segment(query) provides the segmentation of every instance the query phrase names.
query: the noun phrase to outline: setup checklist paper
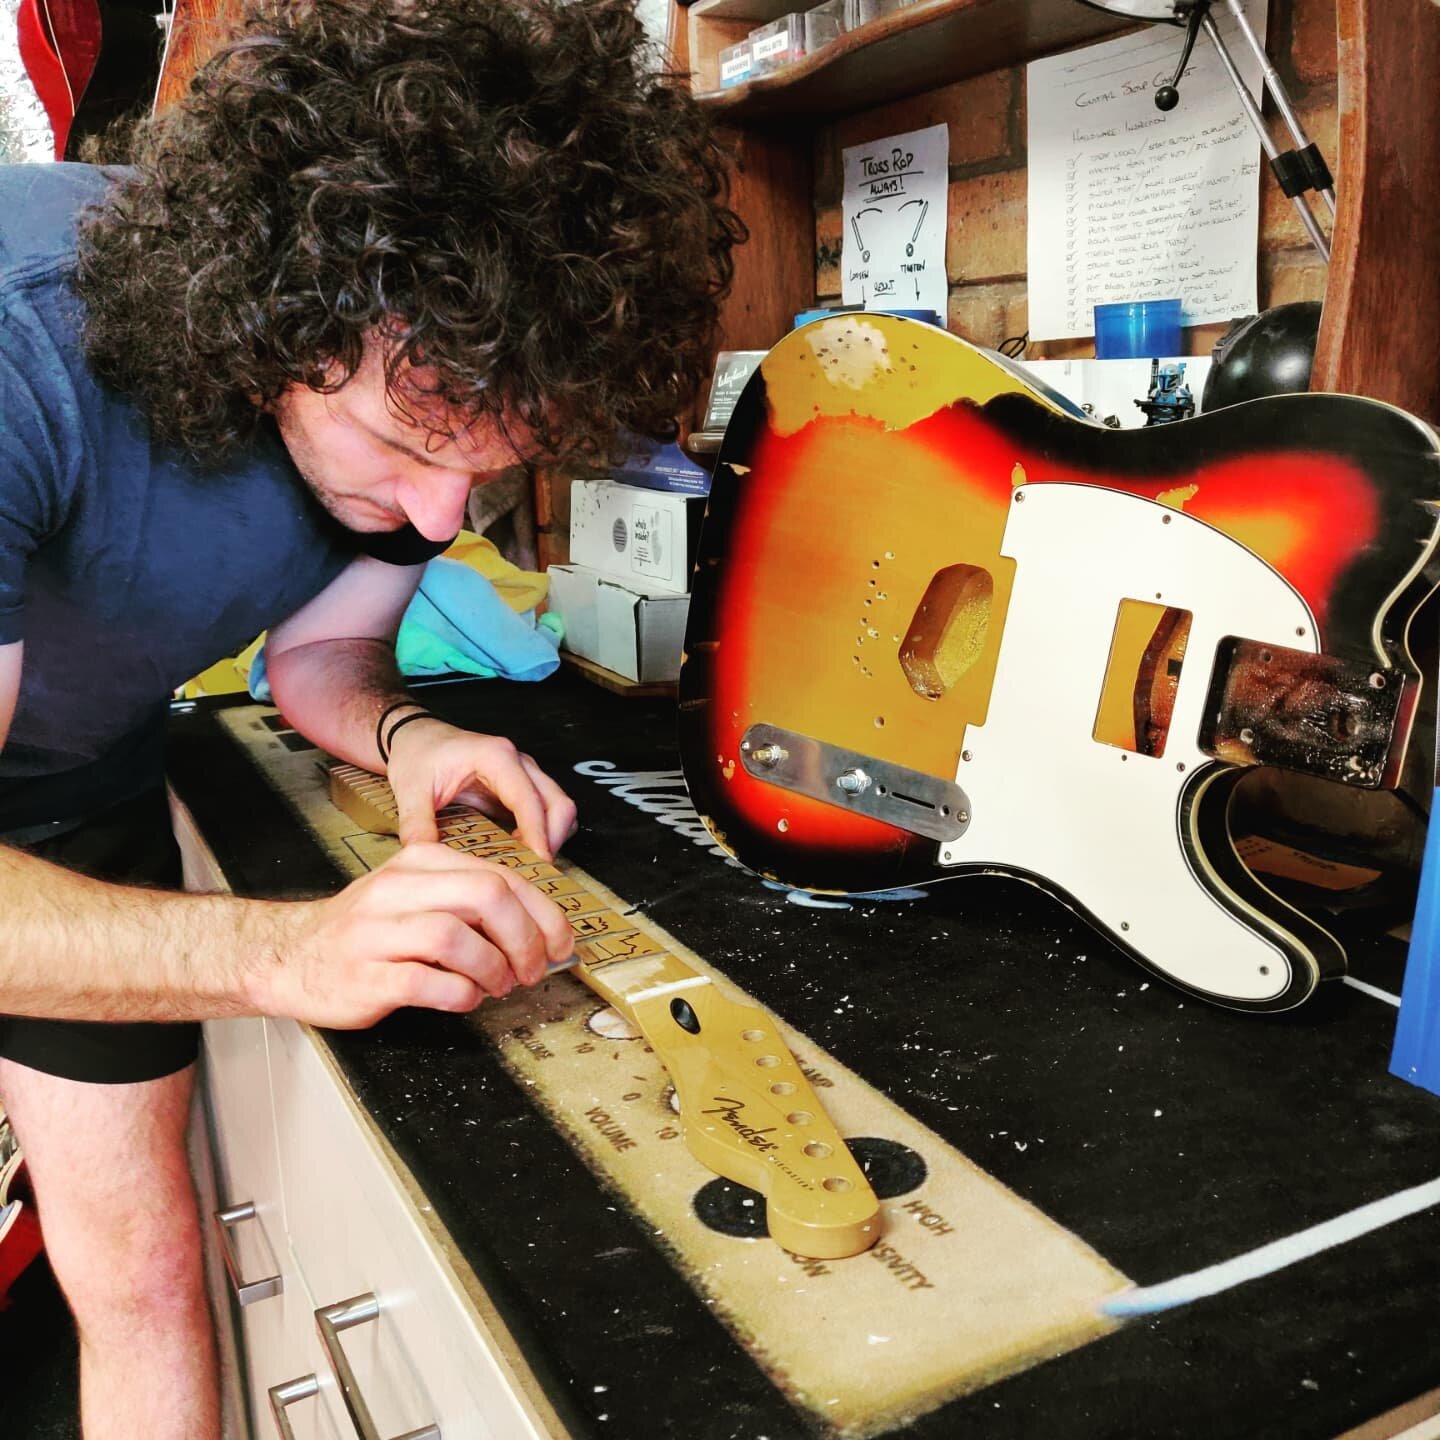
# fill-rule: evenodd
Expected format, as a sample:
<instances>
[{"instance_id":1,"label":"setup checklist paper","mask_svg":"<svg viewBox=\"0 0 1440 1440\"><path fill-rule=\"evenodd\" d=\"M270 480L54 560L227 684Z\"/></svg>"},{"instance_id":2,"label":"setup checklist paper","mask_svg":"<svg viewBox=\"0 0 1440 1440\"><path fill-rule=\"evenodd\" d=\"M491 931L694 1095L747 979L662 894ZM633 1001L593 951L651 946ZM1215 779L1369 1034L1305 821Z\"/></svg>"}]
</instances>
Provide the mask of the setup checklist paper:
<instances>
[{"instance_id":1,"label":"setup checklist paper","mask_svg":"<svg viewBox=\"0 0 1440 1440\"><path fill-rule=\"evenodd\" d=\"M1029 331L1032 341L1093 335L1096 304L1179 297L1185 326L1224 321L1256 312L1261 146L1213 44L1201 33L1179 87L1180 104L1166 114L1154 106L1155 90L1171 81L1182 50L1184 30L1168 25L1153 25L1126 37L1028 64L1028 247ZM1217 16L1220 31L1253 95L1261 83L1260 65L1229 14ZM1263 42L1267 7L1249 0L1250 22Z\"/></svg>"}]
</instances>

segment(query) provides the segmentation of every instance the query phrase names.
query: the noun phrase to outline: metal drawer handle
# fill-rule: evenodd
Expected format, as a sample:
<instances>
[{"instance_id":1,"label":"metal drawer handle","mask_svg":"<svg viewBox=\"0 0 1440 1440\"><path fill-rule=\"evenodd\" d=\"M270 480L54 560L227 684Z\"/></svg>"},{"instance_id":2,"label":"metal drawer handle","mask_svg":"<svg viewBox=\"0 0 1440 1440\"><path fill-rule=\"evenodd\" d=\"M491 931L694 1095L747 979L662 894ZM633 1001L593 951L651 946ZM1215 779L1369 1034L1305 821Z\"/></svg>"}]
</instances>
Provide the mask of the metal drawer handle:
<instances>
[{"instance_id":1,"label":"metal drawer handle","mask_svg":"<svg viewBox=\"0 0 1440 1440\"><path fill-rule=\"evenodd\" d=\"M314 1312L320 1339L333 1369L348 1413L361 1440L382 1440L339 1339L339 1332L376 1320L381 1310L373 1292L318 1309ZM397 1436L393 1440L442 1440L439 1425L433 1423Z\"/></svg>"},{"instance_id":2,"label":"metal drawer handle","mask_svg":"<svg viewBox=\"0 0 1440 1440\"><path fill-rule=\"evenodd\" d=\"M290 1404L317 1395L319 1388L317 1378L313 1373L270 1388L268 1394L270 1406L280 1440L295 1440L294 1431L285 1412Z\"/></svg>"},{"instance_id":3,"label":"metal drawer handle","mask_svg":"<svg viewBox=\"0 0 1440 1440\"><path fill-rule=\"evenodd\" d=\"M215 1212L214 1217L218 1227L221 1253L238 1302L242 1306L283 1293L283 1278L277 1274L247 1283L241 1278L239 1261L231 1231L240 1222L258 1218L253 1201Z\"/></svg>"}]
</instances>

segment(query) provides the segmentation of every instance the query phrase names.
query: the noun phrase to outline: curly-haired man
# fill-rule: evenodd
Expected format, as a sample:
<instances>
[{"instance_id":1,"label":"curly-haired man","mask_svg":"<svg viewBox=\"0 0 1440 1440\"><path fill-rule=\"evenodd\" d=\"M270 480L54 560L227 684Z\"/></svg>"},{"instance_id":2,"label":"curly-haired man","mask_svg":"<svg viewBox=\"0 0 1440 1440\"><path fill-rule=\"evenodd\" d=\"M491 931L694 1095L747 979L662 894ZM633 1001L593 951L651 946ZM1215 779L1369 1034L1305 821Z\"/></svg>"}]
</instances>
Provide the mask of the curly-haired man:
<instances>
[{"instance_id":1,"label":"curly-haired man","mask_svg":"<svg viewBox=\"0 0 1440 1440\"><path fill-rule=\"evenodd\" d=\"M26 1152L54 1268L78 1321L87 1440L218 1435L215 1372L183 1137L200 1018L261 1012L333 1026L366 1026L401 1004L460 1011L536 978L572 948L560 911L507 873L436 845L435 809L458 798L512 815L525 842L551 855L573 829L574 807L556 783L509 742L416 716L395 672L390 642L425 561L457 532L471 488L522 458L611 452L621 428L663 436L701 379L740 226L725 204L724 163L694 102L656 73L629 0L270 0L202 73L185 101L138 137L135 166L114 173L74 166L0 169L0 1075L0 1091ZM391 863L327 900L284 904L172 893L177 870L160 787L164 706L173 686L269 627L269 679L286 716L323 749L390 776L407 845Z\"/></svg>"}]
</instances>

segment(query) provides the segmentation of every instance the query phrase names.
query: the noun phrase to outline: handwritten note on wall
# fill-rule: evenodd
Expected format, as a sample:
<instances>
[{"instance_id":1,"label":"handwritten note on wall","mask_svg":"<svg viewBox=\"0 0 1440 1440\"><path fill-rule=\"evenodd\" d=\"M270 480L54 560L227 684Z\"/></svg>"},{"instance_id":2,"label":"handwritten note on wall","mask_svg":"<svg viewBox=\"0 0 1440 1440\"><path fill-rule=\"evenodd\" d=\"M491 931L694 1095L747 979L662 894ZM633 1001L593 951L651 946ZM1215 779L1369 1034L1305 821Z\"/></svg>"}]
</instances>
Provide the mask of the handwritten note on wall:
<instances>
[{"instance_id":1,"label":"handwritten note on wall","mask_svg":"<svg viewBox=\"0 0 1440 1440\"><path fill-rule=\"evenodd\" d=\"M1030 336L1037 340L1092 335L1094 304L1180 296L1186 325L1227 320L1256 310L1260 145L1213 45L1202 33L1180 85L1180 104L1167 114L1155 109L1154 92L1172 79L1183 42L1180 29L1157 25L1118 40L1031 63L1028 67L1029 161L1028 283ZM1253 94L1260 83L1259 64L1226 14L1218 25ZM1251 0L1246 11L1263 42L1267 4Z\"/></svg>"},{"instance_id":2,"label":"handwritten note on wall","mask_svg":"<svg viewBox=\"0 0 1440 1440\"><path fill-rule=\"evenodd\" d=\"M945 266L948 170L948 127L942 124L844 149L842 272L842 302L872 308L916 308L933 310L943 319L946 314L948 289Z\"/></svg>"}]
</instances>

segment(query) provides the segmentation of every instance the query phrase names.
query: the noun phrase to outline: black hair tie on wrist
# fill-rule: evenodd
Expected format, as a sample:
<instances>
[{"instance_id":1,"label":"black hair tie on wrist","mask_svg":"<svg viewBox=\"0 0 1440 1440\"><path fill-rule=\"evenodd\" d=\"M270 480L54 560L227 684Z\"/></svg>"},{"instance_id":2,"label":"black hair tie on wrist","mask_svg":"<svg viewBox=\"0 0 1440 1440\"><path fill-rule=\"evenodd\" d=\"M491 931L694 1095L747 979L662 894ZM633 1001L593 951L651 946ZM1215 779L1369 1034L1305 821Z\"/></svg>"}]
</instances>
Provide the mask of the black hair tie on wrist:
<instances>
[{"instance_id":1,"label":"black hair tie on wrist","mask_svg":"<svg viewBox=\"0 0 1440 1440\"><path fill-rule=\"evenodd\" d=\"M383 730L385 721L398 710L419 704L412 699L408 698L400 701L393 702L383 710L377 720L375 732L375 742L377 751L383 763L388 763L389 756Z\"/></svg>"},{"instance_id":2,"label":"black hair tie on wrist","mask_svg":"<svg viewBox=\"0 0 1440 1440\"><path fill-rule=\"evenodd\" d=\"M386 738L387 750L384 756L387 766L390 756L390 752L393 748L394 739L397 732L406 725L417 720L437 718L432 712L423 709L411 714L403 716L392 725Z\"/></svg>"}]
</instances>

